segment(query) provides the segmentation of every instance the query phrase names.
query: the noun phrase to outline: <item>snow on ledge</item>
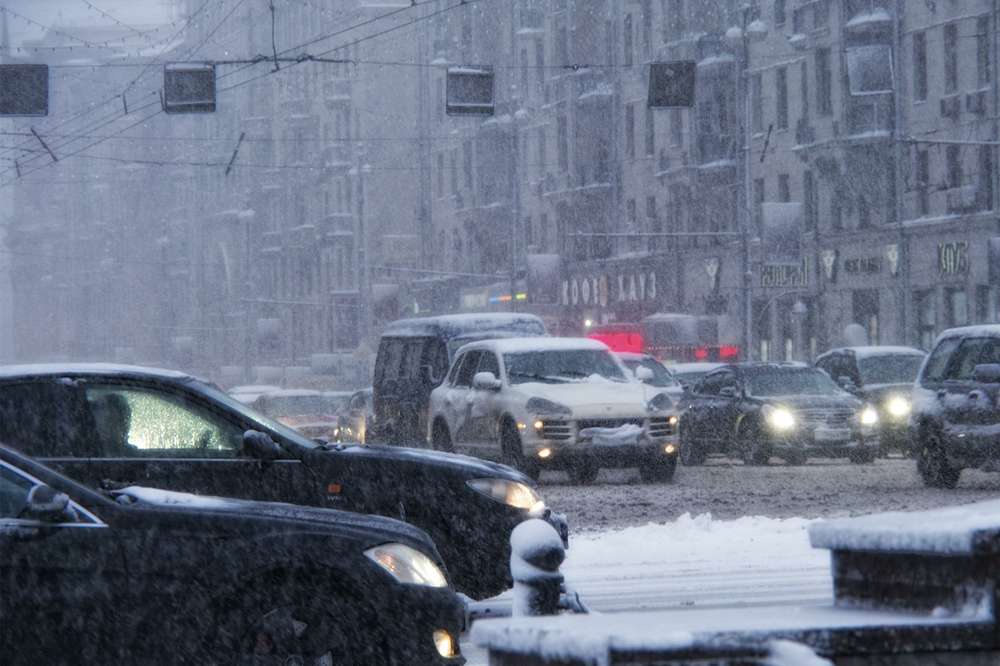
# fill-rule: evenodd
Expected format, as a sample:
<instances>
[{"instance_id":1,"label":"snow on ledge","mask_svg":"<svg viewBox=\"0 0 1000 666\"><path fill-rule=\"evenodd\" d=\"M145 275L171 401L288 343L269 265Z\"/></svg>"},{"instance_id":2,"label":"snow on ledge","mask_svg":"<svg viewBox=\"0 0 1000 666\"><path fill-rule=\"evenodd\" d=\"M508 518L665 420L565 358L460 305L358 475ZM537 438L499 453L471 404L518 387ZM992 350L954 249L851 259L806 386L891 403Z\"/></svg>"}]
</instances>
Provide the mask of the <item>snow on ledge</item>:
<instances>
[{"instance_id":1,"label":"snow on ledge","mask_svg":"<svg viewBox=\"0 0 1000 666\"><path fill-rule=\"evenodd\" d=\"M995 552L1000 541L1000 500L983 502L919 512L891 512L860 517L816 522L808 528L812 547L836 550L882 551L948 555L968 555L985 552Z\"/></svg>"}]
</instances>

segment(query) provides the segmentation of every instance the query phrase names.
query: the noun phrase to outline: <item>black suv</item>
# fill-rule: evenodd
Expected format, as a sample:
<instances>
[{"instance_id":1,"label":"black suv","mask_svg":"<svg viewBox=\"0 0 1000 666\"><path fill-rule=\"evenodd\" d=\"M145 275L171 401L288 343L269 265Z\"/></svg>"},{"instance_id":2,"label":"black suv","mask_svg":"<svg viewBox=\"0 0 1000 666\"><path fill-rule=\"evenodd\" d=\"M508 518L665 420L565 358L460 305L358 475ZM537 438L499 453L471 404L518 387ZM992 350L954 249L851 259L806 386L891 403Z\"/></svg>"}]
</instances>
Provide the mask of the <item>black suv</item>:
<instances>
[{"instance_id":1,"label":"black suv","mask_svg":"<svg viewBox=\"0 0 1000 666\"><path fill-rule=\"evenodd\" d=\"M823 371L796 363L768 363L760 362L725 365L704 376L681 403L682 412L679 427L682 464L693 465L704 463L707 454L718 453L741 457L746 464L767 464L773 453L791 464L801 464L809 457L847 457L853 462L872 462L876 452L874 432L878 417L874 408L840 388Z\"/></svg>"},{"instance_id":2,"label":"black suv","mask_svg":"<svg viewBox=\"0 0 1000 666\"><path fill-rule=\"evenodd\" d=\"M448 584L441 559L426 533L399 521L332 510L197 496L139 487L96 493L6 447L0 446L0 660L5 664L180 664L235 663L272 664L460 664L456 642L464 620L464 605Z\"/></svg>"},{"instance_id":3,"label":"black suv","mask_svg":"<svg viewBox=\"0 0 1000 666\"><path fill-rule=\"evenodd\" d=\"M915 389L911 422L911 434L918 470L925 484L930 487L953 488L957 485L962 468L978 468L998 472L1000 459L1000 325L951 329L941 334L923 367Z\"/></svg>"},{"instance_id":4,"label":"black suv","mask_svg":"<svg viewBox=\"0 0 1000 666\"><path fill-rule=\"evenodd\" d=\"M833 349L819 356L814 365L828 373L839 385L875 407L879 413L878 437L883 454L892 450L907 451L907 428L912 405L912 388L927 353L914 348L891 346L866 346Z\"/></svg>"},{"instance_id":5,"label":"black suv","mask_svg":"<svg viewBox=\"0 0 1000 666\"><path fill-rule=\"evenodd\" d=\"M90 488L113 489L137 484L192 493L285 502L349 510L403 519L429 532L441 552L457 590L477 599L495 595L509 587L510 532L520 522L532 517L548 518L564 531L565 523L553 517L537 494L530 479L505 466L446 453L401 448L318 443L258 413L216 387L181 373L137 367L84 364L0 367L0 440L38 459Z\"/></svg>"}]
</instances>

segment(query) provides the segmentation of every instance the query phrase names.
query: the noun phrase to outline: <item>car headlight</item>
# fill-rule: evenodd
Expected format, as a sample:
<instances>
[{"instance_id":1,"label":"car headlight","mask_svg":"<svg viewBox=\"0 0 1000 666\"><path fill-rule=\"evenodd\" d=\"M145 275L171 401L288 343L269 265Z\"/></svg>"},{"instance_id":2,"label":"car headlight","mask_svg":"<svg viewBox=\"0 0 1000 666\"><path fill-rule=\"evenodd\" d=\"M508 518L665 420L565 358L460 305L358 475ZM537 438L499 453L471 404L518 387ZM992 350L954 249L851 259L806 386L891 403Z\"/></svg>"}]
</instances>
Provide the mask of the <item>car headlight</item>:
<instances>
[{"instance_id":1,"label":"car headlight","mask_svg":"<svg viewBox=\"0 0 1000 666\"><path fill-rule=\"evenodd\" d=\"M864 426L875 426L878 422L878 414L874 407L867 405L861 409L859 416L860 423Z\"/></svg>"},{"instance_id":2,"label":"car headlight","mask_svg":"<svg viewBox=\"0 0 1000 666\"><path fill-rule=\"evenodd\" d=\"M781 407L765 406L763 413L766 421L769 427L776 431L787 431L793 429L796 425L796 418L794 413L789 409L785 407Z\"/></svg>"},{"instance_id":3,"label":"car headlight","mask_svg":"<svg viewBox=\"0 0 1000 666\"><path fill-rule=\"evenodd\" d=\"M569 407L544 398L534 397L527 401L525 407L528 411L536 414L559 415L563 415L567 416L572 414L572 409Z\"/></svg>"},{"instance_id":4,"label":"car headlight","mask_svg":"<svg viewBox=\"0 0 1000 666\"><path fill-rule=\"evenodd\" d=\"M497 478L482 478L466 481L469 487L493 500L512 507L529 511L534 513L544 508L544 503L532 487L520 482Z\"/></svg>"},{"instance_id":5,"label":"car headlight","mask_svg":"<svg viewBox=\"0 0 1000 666\"><path fill-rule=\"evenodd\" d=\"M899 395L893 395L885 402L885 410L890 416L896 419L902 419L908 416L911 411L911 402L907 397Z\"/></svg>"},{"instance_id":6,"label":"car headlight","mask_svg":"<svg viewBox=\"0 0 1000 666\"><path fill-rule=\"evenodd\" d=\"M444 573L435 563L432 559L420 551L401 543L388 543L366 550L364 554L401 583L441 588L449 585Z\"/></svg>"},{"instance_id":7,"label":"car headlight","mask_svg":"<svg viewBox=\"0 0 1000 666\"><path fill-rule=\"evenodd\" d=\"M647 404L647 410L652 412L657 411L666 411L673 408L673 402L669 396L665 393L659 393L649 400Z\"/></svg>"}]
</instances>

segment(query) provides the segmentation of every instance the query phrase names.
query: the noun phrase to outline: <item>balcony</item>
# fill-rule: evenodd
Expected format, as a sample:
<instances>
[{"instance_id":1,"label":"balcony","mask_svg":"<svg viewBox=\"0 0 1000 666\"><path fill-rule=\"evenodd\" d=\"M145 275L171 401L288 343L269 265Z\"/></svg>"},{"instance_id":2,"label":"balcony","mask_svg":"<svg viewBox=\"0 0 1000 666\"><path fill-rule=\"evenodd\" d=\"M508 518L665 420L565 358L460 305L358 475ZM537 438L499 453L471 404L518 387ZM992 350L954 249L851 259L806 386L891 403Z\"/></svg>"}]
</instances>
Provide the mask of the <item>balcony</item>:
<instances>
[{"instance_id":1,"label":"balcony","mask_svg":"<svg viewBox=\"0 0 1000 666\"><path fill-rule=\"evenodd\" d=\"M892 94L888 95L871 95L852 98L849 104L846 117L848 137L852 139L881 138L890 135L894 125L894 116Z\"/></svg>"}]
</instances>

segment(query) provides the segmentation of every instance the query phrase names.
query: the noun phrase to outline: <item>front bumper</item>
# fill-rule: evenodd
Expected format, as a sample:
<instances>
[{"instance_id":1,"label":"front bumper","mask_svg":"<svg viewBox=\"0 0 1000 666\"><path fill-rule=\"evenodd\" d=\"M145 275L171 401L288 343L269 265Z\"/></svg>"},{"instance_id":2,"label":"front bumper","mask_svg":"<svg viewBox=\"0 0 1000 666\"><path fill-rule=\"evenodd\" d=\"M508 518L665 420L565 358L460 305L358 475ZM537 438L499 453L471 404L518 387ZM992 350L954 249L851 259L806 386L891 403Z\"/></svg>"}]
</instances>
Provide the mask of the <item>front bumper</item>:
<instances>
[{"instance_id":1,"label":"front bumper","mask_svg":"<svg viewBox=\"0 0 1000 666\"><path fill-rule=\"evenodd\" d=\"M865 432L855 429L845 436L827 436L815 429L804 429L785 434L770 433L770 442L773 453L780 456L784 453L805 455L809 457L817 457L836 458L849 457L860 449L878 449L879 441L873 432Z\"/></svg>"},{"instance_id":2,"label":"front bumper","mask_svg":"<svg viewBox=\"0 0 1000 666\"><path fill-rule=\"evenodd\" d=\"M380 617L380 625L393 629L383 632L394 656L399 654L399 661L392 662L400 665L419 664L428 664L436 666L456 666L466 663L458 648L460 636L465 628L466 614L466 605L463 597L451 589L404 585L397 585L398 591L393 601L382 608L389 613ZM440 655L435 645L433 636L436 630L446 630L454 640L456 656L448 658Z\"/></svg>"},{"instance_id":3,"label":"front bumper","mask_svg":"<svg viewBox=\"0 0 1000 666\"><path fill-rule=\"evenodd\" d=\"M654 459L666 458L675 459L680 451L675 416L661 416L643 419L601 420L579 420L539 419L544 426L537 428L533 426L522 429L522 445L525 455L542 469L565 469L581 461L593 462L603 467L634 467ZM610 430L631 423L641 426L641 432L634 437L619 441L587 434L604 428L605 423Z\"/></svg>"}]
</instances>

